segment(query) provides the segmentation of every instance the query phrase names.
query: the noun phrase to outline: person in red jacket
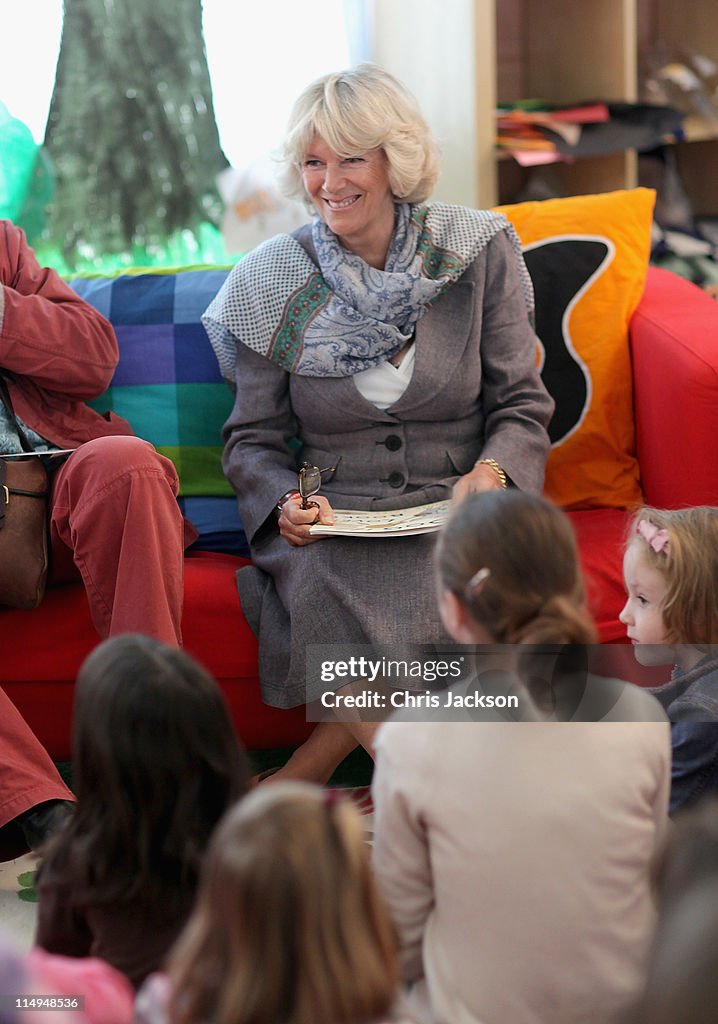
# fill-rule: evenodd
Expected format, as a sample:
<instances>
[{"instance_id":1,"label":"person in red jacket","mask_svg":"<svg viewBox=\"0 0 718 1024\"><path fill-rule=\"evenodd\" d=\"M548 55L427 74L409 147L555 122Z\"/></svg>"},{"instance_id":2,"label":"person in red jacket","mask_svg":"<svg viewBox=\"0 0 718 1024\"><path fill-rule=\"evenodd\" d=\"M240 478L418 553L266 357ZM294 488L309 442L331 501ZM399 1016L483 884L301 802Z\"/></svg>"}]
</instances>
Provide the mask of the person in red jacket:
<instances>
[{"instance_id":1,"label":"person in red jacket","mask_svg":"<svg viewBox=\"0 0 718 1024\"><path fill-rule=\"evenodd\" d=\"M100 638L127 632L144 633L173 646L180 646L183 591L183 555L187 530L176 500L178 481L174 464L133 433L129 423L111 413L101 415L85 403L106 391L118 361L118 347L112 326L101 314L83 300L52 269L41 267L22 230L6 220L0 220L0 367L6 379L14 412L37 451L73 450L69 456L56 458L50 499L51 583L82 577L93 622ZM4 694L0 693L0 841L4 825L26 813L39 819L29 832L33 846L44 836L43 816L51 823L59 814L55 800L66 801L69 795L43 750ZM4 403L0 399L0 455L21 452L20 440Z\"/></svg>"}]
</instances>

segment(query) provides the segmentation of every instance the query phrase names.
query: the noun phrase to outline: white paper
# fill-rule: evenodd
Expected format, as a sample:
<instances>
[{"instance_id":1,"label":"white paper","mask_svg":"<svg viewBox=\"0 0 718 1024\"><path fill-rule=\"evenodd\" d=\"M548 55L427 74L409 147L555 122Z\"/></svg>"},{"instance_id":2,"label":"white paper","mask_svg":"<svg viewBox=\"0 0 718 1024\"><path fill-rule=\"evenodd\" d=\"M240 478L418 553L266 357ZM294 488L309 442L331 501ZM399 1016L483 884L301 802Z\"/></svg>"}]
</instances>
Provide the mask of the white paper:
<instances>
[{"instance_id":1,"label":"white paper","mask_svg":"<svg viewBox=\"0 0 718 1024\"><path fill-rule=\"evenodd\" d=\"M439 531L449 516L450 500L446 500L402 509L386 511L373 511L334 509L334 525L316 524L310 528L310 535L332 536L391 537L409 536Z\"/></svg>"}]
</instances>

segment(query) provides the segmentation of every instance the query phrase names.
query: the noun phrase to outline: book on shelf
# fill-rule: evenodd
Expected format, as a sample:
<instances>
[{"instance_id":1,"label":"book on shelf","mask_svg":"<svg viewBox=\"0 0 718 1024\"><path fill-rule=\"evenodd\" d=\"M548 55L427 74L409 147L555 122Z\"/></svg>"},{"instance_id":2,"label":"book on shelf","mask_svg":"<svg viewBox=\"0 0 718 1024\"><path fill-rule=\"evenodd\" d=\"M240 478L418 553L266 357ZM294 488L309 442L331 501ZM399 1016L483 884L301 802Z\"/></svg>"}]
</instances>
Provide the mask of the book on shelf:
<instances>
[{"instance_id":1,"label":"book on shelf","mask_svg":"<svg viewBox=\"0 0 718 1024\"><path fill-rule=\"evenodd\" d=\"M609 121L609 110L605 103L594 103L578 106L560 108L535 103L528 106L521 105L501 107L496 110L497 124L497 145L512 152L538 150L557 151L556 139L560 140L569 147L577 146L580 140L583 125Z\"/></svg>"},{"instance_id":2,"label":"book on shelf","mask_svg":"<svg viewBox=\"0 0 718 1024\"><path fill-rule=\"evenodd\" d=\"M437 502L406 508L386 511L334 509L334 524L328 525L317 523L310 528L310 535L321 536L395 537L408 536L436 532L441 528L448 518L450 509L450 501L446 499Z\"/></svg>"}]
</instances>

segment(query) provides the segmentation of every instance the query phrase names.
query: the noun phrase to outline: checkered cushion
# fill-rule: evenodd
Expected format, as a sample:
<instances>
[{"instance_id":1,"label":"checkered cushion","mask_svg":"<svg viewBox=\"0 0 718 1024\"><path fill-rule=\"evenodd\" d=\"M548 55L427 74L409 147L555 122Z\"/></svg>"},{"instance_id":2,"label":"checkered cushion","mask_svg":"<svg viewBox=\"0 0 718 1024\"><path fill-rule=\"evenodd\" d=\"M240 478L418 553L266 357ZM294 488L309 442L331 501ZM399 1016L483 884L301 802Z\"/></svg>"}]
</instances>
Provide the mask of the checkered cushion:
<instances>
[{"instance_id":1,"label":"checkered cushion","mask_svg":"<svg viewBox=\"0 0 718 1024\"><path fill-rule=\"evenodd\" d=\"M72 288L113 323L121 355L110 388L90 405L102 412L111 409L128 420L136 432L174 462L180 479L180 505L200 531L199 547L245 554L246 544L237 511L235 497L221 469L221 428L232 407L232 393L220 375L219 367L200 318L226 278L229 268L202 267L177 270L140 270L95 277L79 277L70 281Z\"/></svg>"}]
</instances>

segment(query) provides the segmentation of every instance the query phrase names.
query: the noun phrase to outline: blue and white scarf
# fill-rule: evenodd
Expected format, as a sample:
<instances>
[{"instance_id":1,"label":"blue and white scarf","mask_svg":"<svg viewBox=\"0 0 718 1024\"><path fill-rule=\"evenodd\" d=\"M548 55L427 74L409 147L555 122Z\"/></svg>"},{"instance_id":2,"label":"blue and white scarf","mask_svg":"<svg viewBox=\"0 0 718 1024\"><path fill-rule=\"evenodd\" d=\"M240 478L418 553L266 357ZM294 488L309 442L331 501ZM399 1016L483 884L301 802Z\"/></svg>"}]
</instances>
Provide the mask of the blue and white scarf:
<instances>
[{"instance_id":1,"label":"blue and white scarf","mask_svg":"<svg viewBox=\"0 0 718 1024\"><path fill-rule=\"evenodd\" d=\"M202 318L224 377L234 383L237 342L243 344L292 373L315 377L350 376L387 360L406 344L425 309L459 278L498 232L505 231L513 244L527 308L533 313L533 290L515 230L502 214L439 203L426 206L397 204L394 230L384 270L375 269L346 249L318 216L312 224L312 236L319 264L315 264L297 240L288 234L278 235L261 244L235 266Z\"/></svg>"}]
</instances>

